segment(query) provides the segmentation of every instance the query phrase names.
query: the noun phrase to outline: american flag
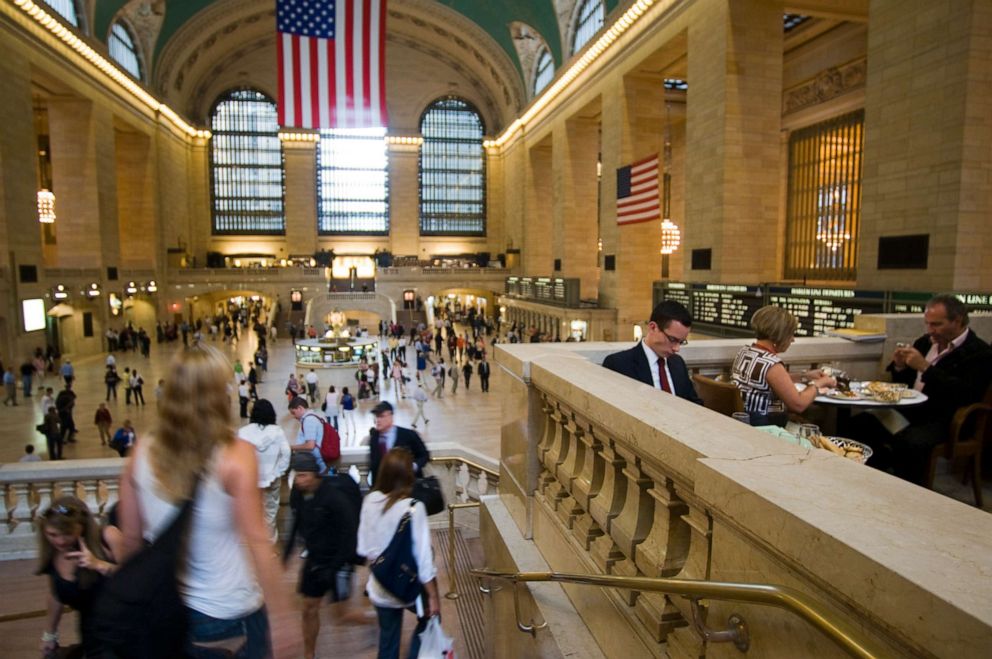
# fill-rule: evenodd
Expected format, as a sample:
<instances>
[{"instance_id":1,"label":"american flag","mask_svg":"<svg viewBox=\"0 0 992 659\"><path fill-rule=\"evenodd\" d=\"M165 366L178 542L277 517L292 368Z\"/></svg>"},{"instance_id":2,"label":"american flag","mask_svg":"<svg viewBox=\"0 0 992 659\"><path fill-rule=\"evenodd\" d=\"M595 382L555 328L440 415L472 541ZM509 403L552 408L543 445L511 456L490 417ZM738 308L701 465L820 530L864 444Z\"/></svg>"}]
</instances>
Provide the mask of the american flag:
<instances>
[{"instance_id":1,"label":"american flag","mask_svg":"<svg viewBox=\"0 0 992 659\"><path fill-rule=\"evenodd\" d=\"M385 36L386 0L277 0L279 95L279 121L282 126L314 129L380 127L387 124L385 93Z\"/></svg>"},{"instance_id":2,"label":"american flag","mask_svg":"<svg viewBox=\"0 0 992 659\"><path fill-rule=\"evenodd\" d=\"M658 167L659 161L657 154L639 162L617 169L617 224L631 224L660 219L660 209Z\"/></svg>"}]
</instances>

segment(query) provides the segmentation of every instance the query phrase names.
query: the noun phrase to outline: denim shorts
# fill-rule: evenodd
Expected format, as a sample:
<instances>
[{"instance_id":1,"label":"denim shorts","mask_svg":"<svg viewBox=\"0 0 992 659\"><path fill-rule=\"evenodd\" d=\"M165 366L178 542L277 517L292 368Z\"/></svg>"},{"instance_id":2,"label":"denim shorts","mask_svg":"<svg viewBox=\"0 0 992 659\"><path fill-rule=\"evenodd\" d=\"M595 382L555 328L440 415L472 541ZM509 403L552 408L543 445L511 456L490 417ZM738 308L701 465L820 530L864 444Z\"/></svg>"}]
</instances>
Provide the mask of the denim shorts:
<instances>
[{"instance_id":1,"label":"denim shorts","mask_svg":"<svg viewBox=\"0 0 992 659\"><path fill-rule=\"evenodd\" d=\"M266 612L264 606L256 611L243 617L229 620L215 618L191 609L187 609L189 625L189 640L186 650L187 656L197 659L211 659L230 656L220 650L194 645L198 642L210 642L245 637L245 643L233 656L239 659L265 659L272 656L271 641Z\"/></svg>"}]
</instances>

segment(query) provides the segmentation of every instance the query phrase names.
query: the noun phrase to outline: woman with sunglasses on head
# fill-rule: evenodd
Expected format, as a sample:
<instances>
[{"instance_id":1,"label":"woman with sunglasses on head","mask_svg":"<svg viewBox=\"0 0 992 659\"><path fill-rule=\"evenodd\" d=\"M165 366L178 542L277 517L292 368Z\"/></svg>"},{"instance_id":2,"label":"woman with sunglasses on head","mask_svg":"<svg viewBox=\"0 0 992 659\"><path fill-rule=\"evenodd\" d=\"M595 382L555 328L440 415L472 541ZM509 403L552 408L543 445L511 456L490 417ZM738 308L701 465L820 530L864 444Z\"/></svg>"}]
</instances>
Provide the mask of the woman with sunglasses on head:
<instances>
[{"instance_id":1,"label":"woman with sunglasses on head","mask_svg":"<svg viewBox=\"0 0 992 659\"><path fill-rule=\"evenodd\" d=\"M751 345L741 348L732 366L732 378L741 393L746 411L750 416L751 425L784 425L788 419L786 414L770 413L769 407L773 398L781 401L789 412L800 414L808 408L819 393L836 385L836 380L816 368L802 373L790 373L780 356L794 343L799 320L786 309L773 305L768 305L757 310L752 317L751 324L757 338ZM811 385L798 392L794 385L801 380Z\"/></svg>"},{"instance_id":2,"label":"woman with sunglasses on head","mask_svg":"<svg viewBox=\"0 0 992 659\"><path fill-rule=\"evenodd\" d=\"M185 501L194 498L186 540L185 564L179 575L180 592L187 610L188 633L184 653L188 657L218 657L217 643L239 646L235 656L251 659L299 656L300 644L292 629L289 593L280 580L280 570L263 515L256 448L247 441L237 440L232 422L232 402L228 387L234 371L225 357L215 349L198 342L175 356L158 406L159 432L138 442L122 476L119 516L124 537L125 557L166 531Z\"/></svg>"},{"instance_id":3,"label":"woman with sunglasses on head","mask_svg":"<svg viewBox=\"0 0 992 659\"><path fill-rule=\"evenodd\" d=\"M72 496L59 497L43 514L38 531L39 563L37 574L48 574L52 585L48 597L46 624L41 640L42 656L53 656L58 648L58 630L64 605L78 611L81 643L86 656L99 656L100 651L95 645L89 633L92 607L103 581L117 567L112 560L113 553L111 545L119 546L119 535L111 526L102 533L97 521L83 502Z\"/></svg>"}]
</instances>

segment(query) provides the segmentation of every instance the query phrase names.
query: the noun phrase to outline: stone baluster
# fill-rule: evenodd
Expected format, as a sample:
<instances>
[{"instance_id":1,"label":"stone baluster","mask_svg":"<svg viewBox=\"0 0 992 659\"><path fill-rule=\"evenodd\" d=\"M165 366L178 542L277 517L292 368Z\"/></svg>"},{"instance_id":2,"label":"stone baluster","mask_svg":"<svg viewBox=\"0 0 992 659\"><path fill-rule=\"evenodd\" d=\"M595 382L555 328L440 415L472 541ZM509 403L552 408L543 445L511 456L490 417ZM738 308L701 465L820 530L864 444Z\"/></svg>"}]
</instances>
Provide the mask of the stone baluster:
<instances>
[{"instance_id":1,"label":"stone baluster","mask_svg":"<svg viewBox=\"0 0 992 659\"><path fill-rule=\"evenodd\" d=\"M29 482L18 482L10 484L7 498L7 536L32 536L34 532L32 521L34 515L31 504L31 488Z\"/></svg>"},{"instance_id":2,"label":"stone baluster","mask_svg":"<svg viewBox=\"0 0 992 659\"><path fill-rule=\"evenodd\" d=\"M539 480L538 488L543 492L548 499L550 505L554 507L557 501L556 496L561 487L556 484L555 472L563 451L562 426L563 419L560 410L555 406L550 406L546 415L542 438L539 444L539 454L541 446L545 447L541 461L543 468Z\"/></svg>"},{"instance_id":3,"label":"stone baluster","mask_svg":"<svg viewBox=\"0 0 992 659\"><path fill-rule=\"evenodd\" d=\"M60 481L56 480L53 485L52 497L53 501L65 496L76 496L75 487L75 482L71 481Z\"/></svg>"},{"instance_id":4,"label":"stone baluster","mask_svg":"<svg viewBox=\"0 0 992 659\"><path fill-rule=\"evenodd\" d=\"M702 580L709 579L712 549L713 520L703 504L695 496L690 486L674 483L673 488L676 496L686 504L687 510L680 518L689 529L688 545L679 578ZM706 653L705 645L697 633L689 627L675 629L665 637L671 657L699 657ZM691 619L690 603L685 598L673 598L668 601L687 620Z\"/></svg>"},{"instance_id":5,"label":"stone baluster","mask_svg":"<svg viewBox=\"0 0 992 659\"><path fill-rule=\"evenodd\" d=\"M469 500L469 488L470 474L468 465L464 463L456 463L455 468L455 489L458 501L463 503Z\"/></svg>"},{"instance_id":6,"label":"stone baluster","mask_svg":"<svg viewBox=\"0 0 992 659\"><path fill-rule=\"evenodd\" d=\"M611 525L610 534L617 546L624 556L626 560L616 562L613 567L613 573L625 576L635 576L638 571L635 563L639 544L648 536L654 517L654 500L648 493L654 482L643 472L640 459L630 447L617 444L613 448L624 458L626 465L622 471L627 492L622 509ZM628 604L632 604L637 595L631 592Z\"/></svg>"},{"instance_id":7,"label":"stone baluster","mask_svg":"<svg viewBox=\"0 0 992 659\"><path fill-rule=\"evenodd\" d=\"M478 475L476 489L477 497L475 498L479 499L488 493L489 483L489 475L484 471L480 470Z\"/></svg>"},{"instance_id":8,"label":"stone baluster","mask_svg":"<svg viewBox=\"0 0 992 659\"><path fill-rule=\"evenodd\" d=\"M35 490L37 497L37 507L35 511L36 518L40 518L51 505L54 498L53 493L53 483L49 481L39 481L35 486Z\"/></svg>"},{"instance_id":9,"label":"stone baluster","mask_svg":"<svg viewBox=\"0 0 992 659\"><path fill-rule=\"evenodd\" d=\"M573 527L573 534L588 552L594 539L604 535L604 530L593 517L590 511L590 503L598 494L602 485L605 466L599 455L602 449L602 443L589 423L584 423L575 438L581 448L582 461L577 467L577 473L572 483L571 493L576 502L584 512L576 518Z\"/></svg>"},{"instance_id":10,"label":"stone baluster","mask_svg":"<svg viewBox=\"0 0 992 659\"><path fill-rule=\"evenodd\" d=\"M105 520L110 511L117 502L119 498L119 492L120 480L117 478L113 478L102 481L105 491L105 501L101 513Z\"/></svg>"},{"instance_id":11,"label":"stone baluster","mask_svg":"<svg viewBox=\"0 0 992 659\"><path fill-rule=\"evenodd\" d=\"M567 448L561 462L557 467L556 473L557 480L563 488L559 494L560 501L557 510L558 515L567 528L572 529L576 519L585 513L584 509L579 505L573 495L573 485L583 463L586 444L580 441L584 431L577 426L572 412L568 411L565 422L562 427L563 443Z\"/></svg>"},{"instance_id":12,"label":"stone baluster","mask_svg":"<svg viewBox=\"0 0 992 659\"><path fill-rule=\"evenodd\" d=\"M590 500L589 511L593 519L606 533L591 542L590 553L600 569L605 573L612 573L614 564L624 558L624 554L613 540L612 529L615 520L623 508L627 494L626 480L623 472L627 461L615 450L616 442L605 437L594 459L602 463L603 483L598 493Z\"/></svg>"},{"instance_id":13,"label":"stone baluster","mask_svg":"<svg viewBox=\"0 0 992 659\"><path fill-rule=\"evenodd\" d=\"M94 479L87 479L79 482L80 487L83 491L83 495L81 499L86 505L94 516L99 517L102 511L98 495L98 488L99 482Z\"/></svg>"}]
</instances>

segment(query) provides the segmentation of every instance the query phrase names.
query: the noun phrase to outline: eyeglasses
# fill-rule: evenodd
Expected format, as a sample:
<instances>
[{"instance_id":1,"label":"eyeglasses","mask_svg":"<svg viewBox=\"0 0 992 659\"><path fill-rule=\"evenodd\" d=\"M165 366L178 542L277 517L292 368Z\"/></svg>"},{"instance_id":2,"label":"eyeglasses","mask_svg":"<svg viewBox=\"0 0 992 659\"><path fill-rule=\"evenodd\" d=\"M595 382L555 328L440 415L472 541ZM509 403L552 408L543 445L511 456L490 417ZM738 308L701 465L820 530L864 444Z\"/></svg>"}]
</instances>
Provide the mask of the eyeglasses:
<instances>
[{"instance_id":1,"label":"eyeglasses","mask_svg":"<svg viewBox=\"0 0 992 659\"><path fill-rule=\"evenodd\" d=\"M670 335L662 330L659 330L666 338L670 343L675 345L684 346L689 343L687 339L679 339Z\"/></svg>"}]
</instances>

